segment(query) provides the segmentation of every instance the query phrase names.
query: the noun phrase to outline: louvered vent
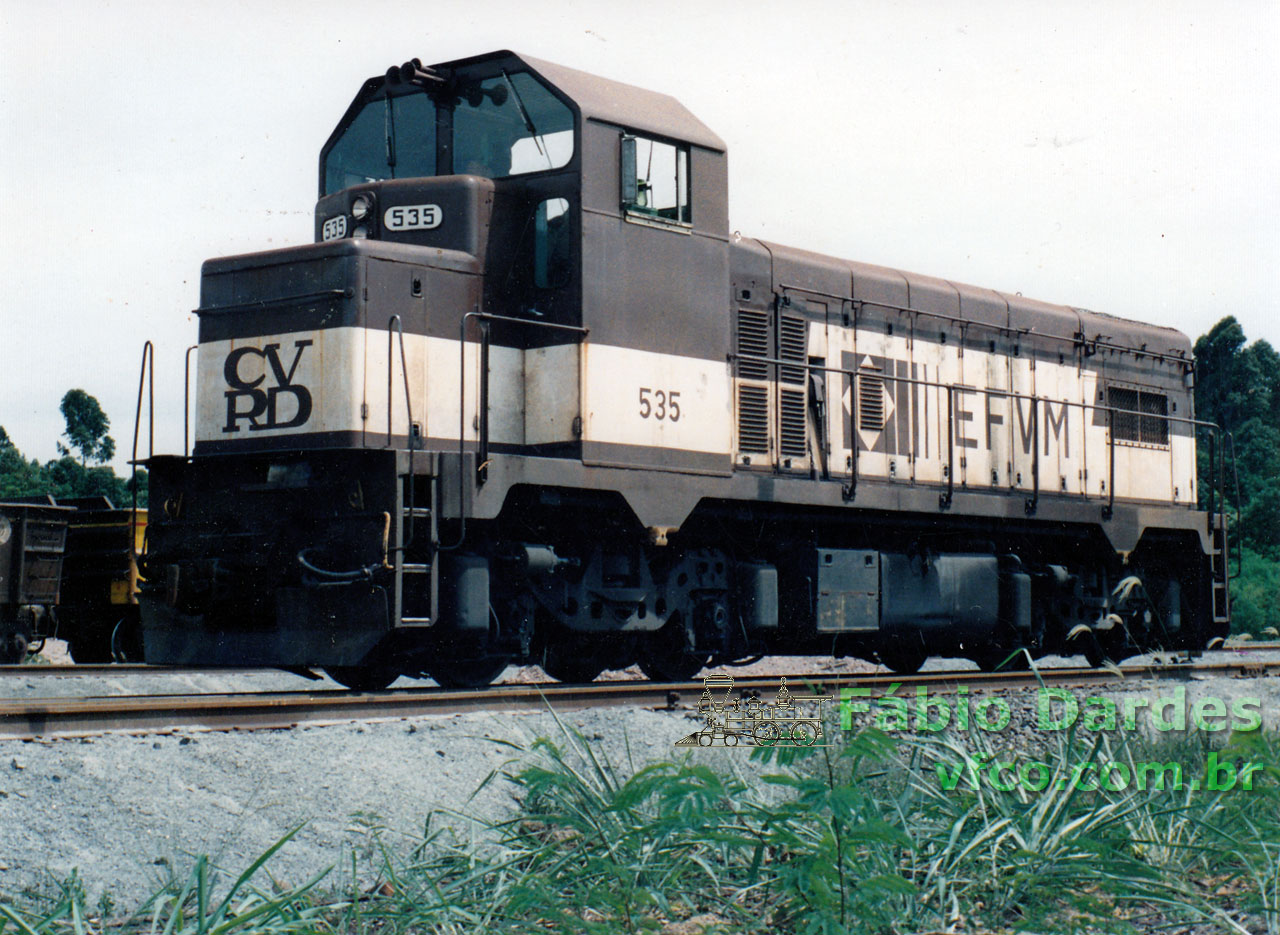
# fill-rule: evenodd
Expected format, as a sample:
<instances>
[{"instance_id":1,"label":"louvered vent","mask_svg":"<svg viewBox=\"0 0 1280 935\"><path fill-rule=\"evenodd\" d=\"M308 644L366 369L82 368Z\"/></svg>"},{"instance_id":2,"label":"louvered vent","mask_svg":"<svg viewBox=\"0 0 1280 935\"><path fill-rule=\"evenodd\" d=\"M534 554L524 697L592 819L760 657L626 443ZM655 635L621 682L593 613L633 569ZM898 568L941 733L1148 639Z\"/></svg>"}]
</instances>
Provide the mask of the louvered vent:
<instances>
[{"instance_id":1,"label":"louvered vent","mask_svg":"<svg viewBox=\"0 0 1280 935\"><path fill-rule=\"evenodd\" d=\"M767 358L769 354L768 332L769 316L767 312L760 311L740 310L738 314L738 333L737 352L739 356L738 374L742 378L763 380L768 378L769 365L758 360L751 360L747 358Z\"/></svg>"},{"instance_id":2,"label":"louvered vent","mask_svg":"<svg viewBox=\"0 0 1280 935\"><path fill-rule=\"evenodd\" d=\"M783 317L780 322L779 358L783 360L805 363L807 351L806 334L806 322L802 319ZM793 367L781 366L780 378L782 382L803 385L805 374L803 367Z\"/></svg>"},{"instance_id":3,"label":"louvered vent","mask_svg":"<svg viewBox=\"0 0 1280 935\"><path fill-rule=\"evenodd\" d=\"M740 385L738 389L739 451L768 453L768 388L763 386Z\"/></svg>"},{"instance_id":4,"label":"louvered vent","mask_svg":"<svg viewBox=\"0 0 1280 935\"><path fill-rule=\"evenodd\" d=\"M885 413L884 402L884 385L882 376L863 371L858 374L858 416L859 429L866 431L880 431L884 426Z\"/></svg>"},{"instance_id":5,"label":"louvered vent","mask_svg":"<svg viewBox=\"0 0 1280 935\"><path fill-rule=\"evenodd\" d=\"M804 390L781 389L780 394L780 418L781 422L780 449L782 456L788 458L804 458L807 453L806 424L806 395Z\"/></svg>"}]
</instances>

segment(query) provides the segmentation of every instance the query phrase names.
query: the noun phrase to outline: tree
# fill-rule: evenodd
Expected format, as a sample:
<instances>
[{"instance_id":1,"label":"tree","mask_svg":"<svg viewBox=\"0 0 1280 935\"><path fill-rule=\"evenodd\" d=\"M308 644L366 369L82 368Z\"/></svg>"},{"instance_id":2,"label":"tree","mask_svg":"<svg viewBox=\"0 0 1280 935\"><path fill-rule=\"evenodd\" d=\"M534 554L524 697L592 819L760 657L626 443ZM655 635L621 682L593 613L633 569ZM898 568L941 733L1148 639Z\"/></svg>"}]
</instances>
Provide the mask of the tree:
<instances>
[{"instance_id":1,"label":"tree","mask_svg":"<svg viewBox=\"0 0 1280 935\"><path fill-rule=\"evenodd\" d=\"M1280 354L1266 341L1258 340L1249 345L1242 327L1232 316L1220 321L1195 343L1196 367L1196 417L1219 425L1233 436L1236 458L1225 458L1228 481L1223 490L1229 505L1240 510L1240 524L1231 529L1244 545L1241 573L1232 586L1234 631L1259 634L1267 627L1280 625L1280 489L1276 482L1280 475ZM1206 444L1199 451L1202 505L1207 502L1206 478L1211 475Z\"/></svg>"},{"instance_id":2,"label":"tree","mask_svg":"<svg viewBox=\"0 0 1280 935\"><path fill-rule=\"evenodd\" d=\"M21 453L13 444L4 429L0 426L0 500L28 496L38 493L41 485L41 470L38 462L26 460Z\"/></svg>"},{"instance_id":3,"label":"tree","mask_svg":"<svg viewBox=\"0 0 1280 935\"><path fill-rule=\"evenodd\" d=\"M115 442L107 433L111 423L95 398L82 389L71 389L64 396L59 406L67 427L64 435L72 448L79 452L82 467L90 462L100 464L109 461L115 454ZM59 442L58 447L63 454L70 454L70 449Z\"/></svg>"},{"instance_id":4,"label":"tree","mask_svg":"<svg viewBox=\"0 0 1280 935\"><path fill-rule=\"evenodd\" d=\"M1274 423L1278 405L1280 356L1266 341L1257 341L1247 346L1243 329L1233 316L1218 322L1208 333L1197 340L1194 347L1197 374L1195 398L1197 417L1220 425L1233 433L1250 419L1260 418Z\"/></svg>"}]
</instances>

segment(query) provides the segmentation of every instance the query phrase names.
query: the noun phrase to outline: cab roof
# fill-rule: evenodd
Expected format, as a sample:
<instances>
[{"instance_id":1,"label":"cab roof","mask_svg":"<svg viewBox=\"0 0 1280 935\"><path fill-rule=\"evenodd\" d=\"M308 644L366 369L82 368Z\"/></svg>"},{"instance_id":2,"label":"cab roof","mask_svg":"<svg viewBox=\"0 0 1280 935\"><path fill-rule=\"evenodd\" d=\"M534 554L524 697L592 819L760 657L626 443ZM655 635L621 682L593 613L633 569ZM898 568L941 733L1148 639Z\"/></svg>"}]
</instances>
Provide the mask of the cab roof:
<instances>
[{"instance_id":1,"label":"cab roof","mask_svg":"<svg viewBox=\"0 0 1280 935\"><path fill-rule=\"evenodd\" d=\"M719 152L727 151L724 141L673 97L597 76L508 50L502 50L434 65L434 69L445 70L507 57L517 59L573 101L583 118L619 126L660 137L686 142L699 147Z\"/></svg>"}]
</instances>

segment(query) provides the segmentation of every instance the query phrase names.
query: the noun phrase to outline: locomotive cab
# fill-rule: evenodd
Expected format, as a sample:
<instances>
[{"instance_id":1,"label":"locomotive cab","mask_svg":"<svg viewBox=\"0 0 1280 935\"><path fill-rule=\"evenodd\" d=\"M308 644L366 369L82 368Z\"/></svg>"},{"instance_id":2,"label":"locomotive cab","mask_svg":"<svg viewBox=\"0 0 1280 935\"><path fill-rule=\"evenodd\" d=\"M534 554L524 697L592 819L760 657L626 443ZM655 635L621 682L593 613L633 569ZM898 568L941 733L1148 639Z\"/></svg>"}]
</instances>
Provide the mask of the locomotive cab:
<instances>
[{"instance_id":1,"label":"locomotive cab","mask_svg":"<svg viewBox=\"0 0 1280 935\"><path fill-rule=\"evenodd\" d=\"M441 607L472 607L473 630L488 626L487 596L454 593L474 563L409 554L408 541L433 542L440 510L466 510L496 453L567 458L586 464L729 473L728 320L721 305L728 286L725 145L673 99L504 51L430 67L414 60L366 82L321 150L314 244L206 261L202 271L194 459L155 458L152 486L177 514L155 526L150 545L158 583L143 601L150 662L230 662L250 654L279 665L357 666L397 627L434 625ZM374 568L395 578L390 588L340 588L346 574ZM618 374L650 386L640 400L653 417L637 423L634 400L617 392ZM321 616L323 638L279 638L280 631L300 632ZM186 523L214 531L197 547ZM304 513L319 504L331 517L324 525ZM313 584L328 583L320 613Z\"/></svg>"}]
</instances>

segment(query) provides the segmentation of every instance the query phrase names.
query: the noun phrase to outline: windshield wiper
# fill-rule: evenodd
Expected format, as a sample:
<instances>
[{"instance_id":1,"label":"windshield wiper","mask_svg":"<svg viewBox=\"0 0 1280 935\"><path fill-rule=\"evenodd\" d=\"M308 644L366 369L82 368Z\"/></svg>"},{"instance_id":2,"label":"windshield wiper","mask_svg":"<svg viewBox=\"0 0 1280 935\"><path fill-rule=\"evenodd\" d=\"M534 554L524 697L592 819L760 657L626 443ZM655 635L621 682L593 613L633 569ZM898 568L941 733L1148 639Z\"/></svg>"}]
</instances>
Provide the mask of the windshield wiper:
<instances>
[{"instance_id":1,"label":"windshield wiper","mask_svg":"<svg viewBox=\"0 0 1280 935\"><path fill-rule=\"evenodd\" d=\"M386 145L386 159L388 167L392 170L391 175L394 179L394 169L396 165L394 114L391 95L385 98L386 105L384 122Z\"/></svg>"},{"instance_id":2,"label":"windshield wiper","mask_svg":"<svg viewBox=\"0 0 1280 935\"><path fill-rule=\"evenodd\" d=\"M540 154L545 155L551 168L551 161L541 142L541 136L524 104L521 96L511 79L507 71L503 69L502 74L514 97L517 106L527 129L531 135Z\"/></svg>"}]
</instances>

